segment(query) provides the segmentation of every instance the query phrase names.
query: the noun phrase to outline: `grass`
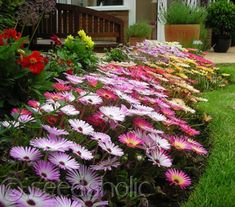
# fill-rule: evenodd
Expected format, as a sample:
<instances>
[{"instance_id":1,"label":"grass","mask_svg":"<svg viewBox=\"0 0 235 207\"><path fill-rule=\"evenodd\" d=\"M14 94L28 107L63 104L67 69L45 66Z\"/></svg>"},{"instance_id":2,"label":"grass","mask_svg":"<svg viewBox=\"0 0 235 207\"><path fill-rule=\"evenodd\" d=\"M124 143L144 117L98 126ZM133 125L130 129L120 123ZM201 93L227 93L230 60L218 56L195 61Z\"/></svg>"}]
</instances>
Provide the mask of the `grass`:
<instances>
[{"instance_id":1,"label":"grass","mask_svg":"<svg viewBox=\"0 0 235 207\"><path fill-rule=\"evenodd\" d=\"M203 96L208 98L209 102L199 104L198 109L211 115L213 119L209 125L210 135L210 140L212 143L212 148L209 155L208 162L205 172L200 179L198 184L186 203L181 206L184 207L230 207L235 206L235 135L235 64L233 65L219 65L222 72L231 74L230 80L231 84L223 89L204 93Z\"/></svg>"}]
</instances>

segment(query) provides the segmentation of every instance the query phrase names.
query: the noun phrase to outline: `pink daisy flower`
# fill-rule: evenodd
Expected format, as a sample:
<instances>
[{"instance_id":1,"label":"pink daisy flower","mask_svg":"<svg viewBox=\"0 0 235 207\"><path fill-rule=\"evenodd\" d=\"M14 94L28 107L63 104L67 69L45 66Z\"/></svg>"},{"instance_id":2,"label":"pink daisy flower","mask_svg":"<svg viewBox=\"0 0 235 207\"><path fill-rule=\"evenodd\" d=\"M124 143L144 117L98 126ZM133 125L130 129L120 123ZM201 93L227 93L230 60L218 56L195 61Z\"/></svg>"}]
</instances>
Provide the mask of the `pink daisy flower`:
<instances>
[{"instance_id":1,"label":"pink daisy flower","mask_svg":"<svg viewBox=\"0 0 235 207\"><path fill-rule=\"evenodd\" d=\"M188 137L184 138L186 139L188 143L199 147L202 147L202 145L198 142L190 138L186 138Z\"/></svg>"},{"instance_id":2,"label":"pink daisy flower","mask_svg":"<svg viewBox=\"0 0 235 207\"><path fill-rule=\"evenodd\" d=\"M34 169L37 175L41 177L43 179L47 181L58 181L60 176L59 170L52 164L49 162L42 160L38 161L34 164Z\"/></svg>"},{"instance_id":3,"label":"pink daisy flower","mask_svg":"<svg viewBox=\"0 0 235 207\"><path fill-rule=\"evenodd\" d=\"M27 110L27 109L22 108L24 109L14 108L13 108L11 112L11 114L12 116L17 115L32 115L32 112Z\"/></svg>"},{"instance_id":4,"label":"pink daisy flower","mask_svg":"<svg viewBox=\"0 0 235 207\"><path fill-rule=\"evenodd\" d=\"M159 130L154 129L153 125L149 122L142 118L138 117L134 119L133 122L134 126L139 128L145 131L152 133L162 134L163 132Z\"/></svg>"},{"instance_id":5,"label":"pink daisy flower","mask_svg":"<svg viewBox=\"0 0 235 207\"><path fill-rule=\"evenodd\" d=\"M101 188L102 182L102 178L95 173L96 172L87 167L83 165L82 164L78 170L73 170L68 172L66 177L68 181L72 184L72 188L79 189L82 191L87 191L98 190Z\"/></svg>"},{"instance_id":6,"label":"pink daisy flower","mask_svg":"<svg viewBox=\"0 0 235 207\"><path fill-rule=\"evenodd\" d=\"M45 129L49 134L57 136L68 135L69 134L66 130L55 128L57 127L52 127L48 125L42 125L43 129Z\"/></svg>"},{"instance_id":7,"label":"pink daisy flower","mask_svg":"<svg viewBox=\"0 0 235 207\"><path fill-rule=\"evenodd\" d=\"M124 153L122 149L114 144L115 143L109 142L100 142L98 143L99 145L102 149L110 154L117 156L118 156L118 157L123 155Z\"/></svg>"},{"instance_id":8,"label":"pink daisy flower","mask_svg":"<svg viewBox=\"0 0 235 207\"><path fill-rule=\"evenodd\" d=\"M115 158L109 158L106 160L104 160L100 162L96 165L91 165L91 169L98 171L111 171L113 167L114 168L118 168L116 167L120 166L120 162L119 162L117 157L113 157Z\"/></svg>"},{"instance_id":9,"label":"pink daisy flower","mask_svg":"<svg viewBox=\"0 0 235 207\"><path fill-rule=\"evenodd\" d=\"M42 155L39 150L32 147L28 147L16 146L18 147L13 147L10 151L10 153L11 157L15 158L15 159L28 162L33 161L39 160L42 156Z\"/></svg>"},{"instance_id":10,"label":"pink daisy flower","mask_svg":"<svg viewBox=\"0 0 235 207\"><path fill-rule=\"evenodd\" d=\"M179 188L183 189L191 185L191 180L187 174L182 171L180 171L176 169L168 169L165 174L167 181L169 181L171 185L175 185L181 187Z\"/></svg>"},{"instance_id":11,"label":"pink daisy flower","mask_svg":"<svg viewBox=\"0 0 235 207\"><path fill-rule=\"evenodd\" d=\"M75 159L68 155L64 153L60 152L56 152L51 154L50 153L48 160L49 158L49 161L62 169L69 169L67 170L78 169L79 167L79 165Z\"/></svg>"},{"instance_id":12,"label":"pink daisy flower","mask_svg":"<svg viewBox=\"0 0 235 207\"><path fill-rule=\"evenodd\" d=\"M67 85L60 83L55 83L51 86L54 88L59 91L67 91L71 90L71 87Z\"/></svg>"},{"instance_id":13,"label":"pink daisy flower","mask_svg":"<svg viewBox=\"0 0 235 207\"><path fill-rule=\"evenodd\" d=\"M15 201L16 206L19 207L55 207L55 202L53 198L49 195L37 188L32 187L29 187L28 190L29 194L25 193L22 189L18 188L17 190L12 190L11 195L11 196Z\"/></svg>"},{"instance_id":14,"label":"pink daisy flower","mask_svg":"<svg viewBox=\"0 0 235 207\"><path fill-rule=\"evenodd\" d=\"M21 123L26 123L30 122L35 121L33 117L30 115L20 115L17 120Z\"/></svg>"},{"instance_id":15,"label":"pink daisy flower","mask_svg":"<svg viewBox=\"0 0 235 207\"><path fill-rule=\"evenodd\" d=\"M191 145L191 150L195 152L200 155L206 155L208 152L205 148L201 146Z\"/></svg>"},{"instance_id":16,"label":"pink daisy flower","mask_svg":"<svg viewBox=\"0 0 235 207\"><path fill-rule=\"evenodd\" d=\"M67 115L70 116L74 116L79 114L81 113L77 110L76 109L73 105L67 105L65 106L60 109L61 111L62 112Z\"/></svg>"},{"instance_id":17,"label":"pink daisy flower","mask_svg":"<svg viewBox=\"0 0 235 207\"><path fill-rule=\"evenodd\" d=\"M159 167L163 166L164 167L171 167L172 165L172 161L169 157L164 151L160 150L150 150L150 152L146 154L148 155L149 161L153 162L153 164L158 166Z\"/></svg>"},{"instance_id":18,"label":"pink daisy flower","mask_svg":"<svg viewBox=\"0 0 235 207\"><path fill-rule=\"evenodd\" d=\"M28 105L34 108L39 108L40 104L38 101L33 100L29 100L28 103Z\"/></svg>"},{"instance_id":19,"label":"pink daisy flower","mask_svg":"<svg viewBox=\"0 0 235 207\"><path fill-rule=\"evenodd\" d=\"M193 136L201 134L200 133L200 132L196 130L185 124L181 125L180 126L181 130L190 136Z\"/></svg>"},{"instance_id":20,"label":"pink daisy flower","mask_svg":"<svg viewBox=\"0 0 235 207\"><path fill-rule=\"evenodd\" d=\"M64 98L61 94L53 92L54 93L49 92L45 92L44 95L46 98L47 99L51 99L56 101L59 100L63 100Z\"/></svg>"},{"instance_id":21,"label":"pink daisy flower","mask_svg":"<svg viewBox=\"0 0 235 207\"><path fill-rule=\"evenodd\" d=\"M71 148L74 154L75 154L80 157L80 158L85 160L89 160L93 159L94 156L92 154L89 150L82 146L78 144L74 143L75 144L71 146Z\"/></svg>"},{"instance_id":22,"label":"pink daisy flower","mask_svg":"<svg viewBox=\"0 0 235 207\"><path fill-rule=\"evenodd\" d=\"M173 137L171 140L171 145L177 149L180 150L187 150L191 149L191 146L190 145L184 138L180 137Z\"/></svg>"},{"instance_id":23,"label":"pink daisy flower","mask_svg":"<svg viewBox=\"0 0 235 207\"><path fill-rule=\"evenodd\" d=\"M30 145L34 146L34 147L42 149L46 151L58 151L63 152L69 150L70 146L71 146L72 142L67 140L68 139L52 137L50 138L37 138L30 141Z\"/></svg>"},{"instance_id":24,"label":"pink daisy flower","mask_svg":"<svg viewBox=\"0 0 235 207\"><path fill-rule=\"evenodd\" d=\"M55 207L83 207L81 203L79 201L75 201L66 197L62 196L58 197L55 197Z\"/></svg>"},{"instance_id":25,"label":"pink daisy flower","mask_svg":"<svg viewBox=\"0 0 235 207\"><path fill-rule=\"evenodd\" d=\"M94 131L93 127L84 121L83 120L75 119L69 119L68 121L72 128L74 130L80 133L85 135L89 135L94 132Z\"/></svg>"},{"instance_id":26,"label":"pink daisy flower","mask_svg":"<svg viewBox=\"0 0 235 207\"><path fill-rule=\"evenodd\" d=\"M118 98L112 91L106 89L100 88L102 89L98 89L96 92L99 96L105 99L110 100L116 101Z\"/></svg>"},{"instance_id":27,"label":"pink daisy flower","mask_svg":"<svg viewBox=\"0 0 235 207\"><path fill-rule=\"evenodd\" d=\"M68 102L71 102L75 100L76 98L73 94L72 92L66 92L68 91L59 93L63 98L65 100Z\"/></svg>"},{"instance_id":28,"label":"pink daisy flower","mask_svg":"<svg viewBox=\"0 0 235 207\"><path fill-rule=\"evenodd\" d=\"M140 101L134 98L133 97L126 94L118 90L115 91L118 96L122 99L126 101L131 104L140 104Z\"/></svg>"},{"instance_id":29,"label":"pink daisy flower","mask_svg":"<svg viewBox=\"0 0 235 207\"><path fill-rule=\"evenodd\" d=\"M100 111L109 119L116 121L121 121L121 122L125 120L125 116L122 111L119 107L111 106L102 106L101 108L100 106Z\"/></svg>"},{"instance_id":30,"label":"pink daisy flower","mask_svg":"<svg viewBox=\"0 0 235 207\"><path fill-rule=\"evenodd\" d=\"M143 140L138 137L134 132L129 132L125 134L123 134L118 137L119 141L125 144L129 147L134 148L139 147L143 142Z\"/></svg>"},{"instance_id":31,"label":"pink daisy flower","mask_svg":"<svg viewBox=\"0 0 235 207\"><path fill-rule=\"evenodd\" d=\"M67 80L71 82L71 83L75 85L78 84L82 83L84 79L85 78L80 77L76 75L70 75L66 73L65 72L66 78Z\"/></svg>"}]
</instances>

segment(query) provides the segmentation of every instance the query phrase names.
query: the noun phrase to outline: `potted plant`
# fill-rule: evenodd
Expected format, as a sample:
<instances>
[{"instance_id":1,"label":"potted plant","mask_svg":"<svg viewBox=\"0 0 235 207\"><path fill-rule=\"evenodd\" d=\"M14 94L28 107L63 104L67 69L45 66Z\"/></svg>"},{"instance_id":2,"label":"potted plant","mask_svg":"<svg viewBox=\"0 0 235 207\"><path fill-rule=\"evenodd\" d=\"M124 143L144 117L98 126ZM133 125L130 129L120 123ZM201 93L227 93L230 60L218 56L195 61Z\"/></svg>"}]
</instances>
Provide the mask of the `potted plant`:
<instances>
[{"instance_id":1,"label":"potted plant","mask_svg":"<svg viewBox=\"0 0 235 207\"><path fill-rule=\"evenodd\" d=\"M206 22L207 25L212 28L213 32L213 47L215 52L227 52L231 44L231 36L233 31L235 31L235 5L231 2L229 2L225 0L221 0L211 4L208 8L208 14Z\"/></svg>"},{"instance_id":2,"label":"potted plant","mask_svg":"<svg viewBox=\"0 0 235 207\"><path fill-rule=\"evenodd\" d=\"M205 20L206 16L206 12L205 8L201 7L190 6L190 5L181 0L177 0L172 2L167 10L164 10L160 15L160 21L164 23L165 25L165 37L166 41L175 41L179 42L184 46L186 47L190 45L193 41L194 40L199 40L200 38L200 24L202 24Z\"/></svg>"},{"instance_id":3,"label":"potted plant","mask_svg":"<svg viewBox=\"0 0 235 207\"><path fill-rule=\"evenodd\" d=\"M129 44L132 46L136 45L137 42L141 42L145 40L143 39L147 39L150 38L152 30L151 26L148 24L144 22L140 22L142 23L137 23L130 26L127 30L127 37L129 40Z\"/></svg>"}]
</instances>

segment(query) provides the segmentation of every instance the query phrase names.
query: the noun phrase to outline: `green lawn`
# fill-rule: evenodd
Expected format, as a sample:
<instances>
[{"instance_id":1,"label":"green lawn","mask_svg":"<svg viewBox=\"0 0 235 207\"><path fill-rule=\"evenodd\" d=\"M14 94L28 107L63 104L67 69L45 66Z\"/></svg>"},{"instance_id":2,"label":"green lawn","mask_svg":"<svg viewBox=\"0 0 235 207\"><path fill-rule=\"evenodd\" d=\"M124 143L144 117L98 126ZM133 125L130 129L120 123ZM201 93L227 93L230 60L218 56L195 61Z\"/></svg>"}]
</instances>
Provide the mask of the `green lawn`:
<instances>
[{"instance_id":1,"label":"green lawn","mask_svg":"<svg viewBox=\"0 0 235 207\"><path fill-rule=\"evenodd\" d=\"M198 105L199 110L208 113L214 118L209 125L210 137L212 143L212 148L209 155L208 164L204 173L194 191L186 204L182 205L182 207L235 207L235 65L221 65L221 70L225 73L231 74L231 84L223 89L205 93L202 95L210 100L206 103L202 103Z\"/></svg>"}]
</instances>

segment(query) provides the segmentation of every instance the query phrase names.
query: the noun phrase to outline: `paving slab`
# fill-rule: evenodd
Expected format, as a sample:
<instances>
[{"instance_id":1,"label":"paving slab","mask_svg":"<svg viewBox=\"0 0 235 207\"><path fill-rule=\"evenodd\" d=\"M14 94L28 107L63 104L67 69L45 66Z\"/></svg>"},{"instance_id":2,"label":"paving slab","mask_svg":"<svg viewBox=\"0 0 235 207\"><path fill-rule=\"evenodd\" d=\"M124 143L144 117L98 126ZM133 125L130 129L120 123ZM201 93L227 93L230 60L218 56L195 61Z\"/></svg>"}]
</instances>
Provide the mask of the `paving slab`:
<instances>
[{"instance_id":1,"label":"paving slab","mask_svg":"<svg viewBox=\"0 0 235 207\"><path fill-rule=\"evenodd\" d=\"M217 53L212 51L208 51L208 54L204 57L207 59L212 61L217 64L218 64L235 63L235 47L230 47L230 48L227 53Z\"/></svg>"}]
</instances>

